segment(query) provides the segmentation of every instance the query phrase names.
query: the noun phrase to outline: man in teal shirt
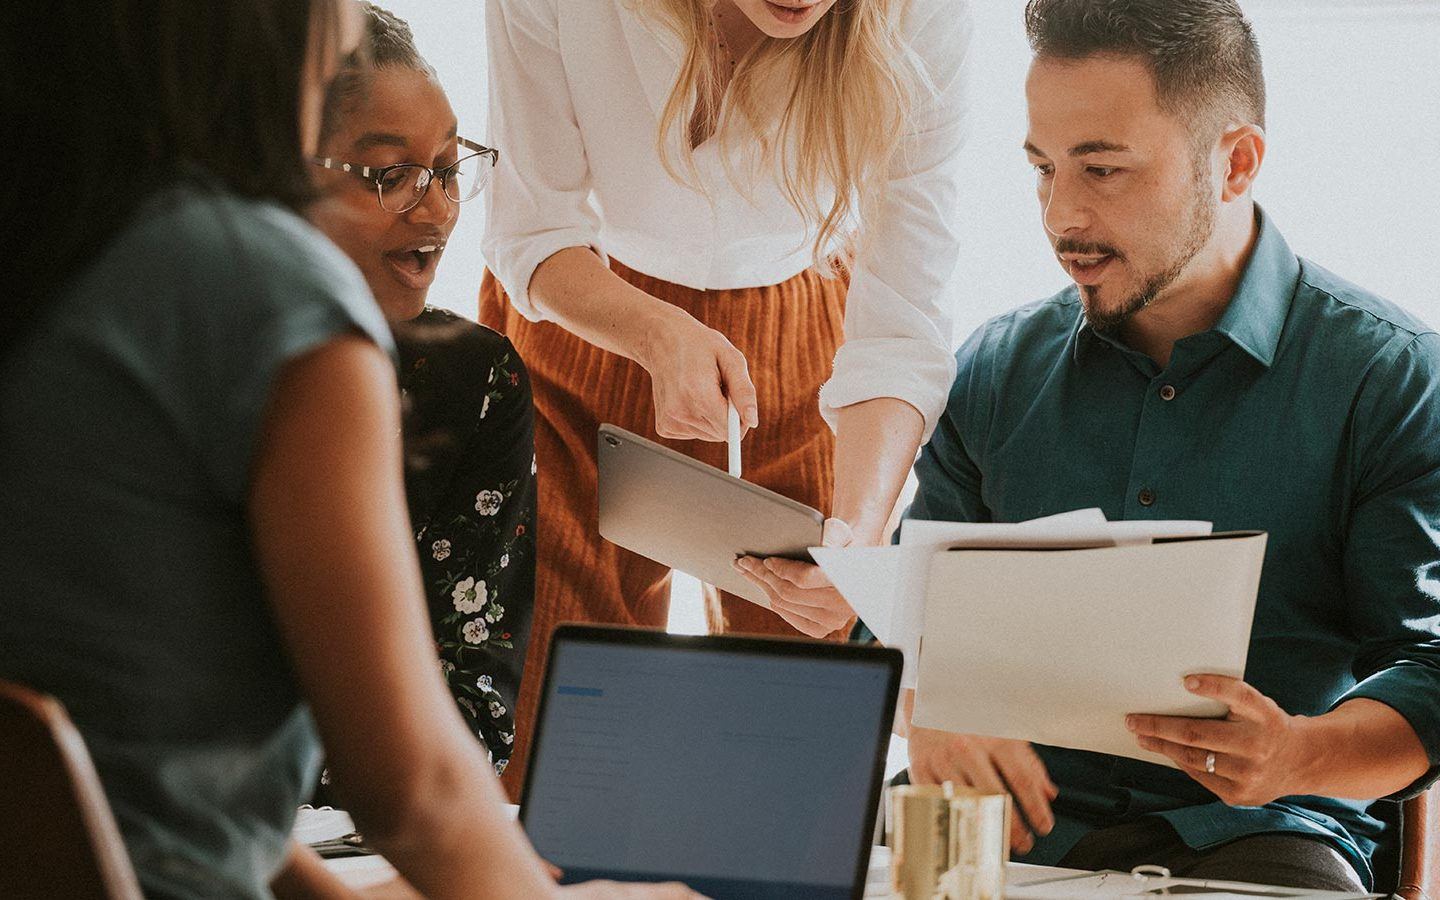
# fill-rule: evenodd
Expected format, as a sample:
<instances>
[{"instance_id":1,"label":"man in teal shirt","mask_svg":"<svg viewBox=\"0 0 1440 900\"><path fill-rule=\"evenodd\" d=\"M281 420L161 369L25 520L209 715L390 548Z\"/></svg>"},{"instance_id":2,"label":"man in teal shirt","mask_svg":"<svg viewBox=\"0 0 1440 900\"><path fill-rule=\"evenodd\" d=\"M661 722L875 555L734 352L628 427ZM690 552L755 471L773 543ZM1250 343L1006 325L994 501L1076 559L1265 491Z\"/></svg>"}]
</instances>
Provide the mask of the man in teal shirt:
<instances>
[{"instance_id":1,"label":"man in teal shirt","mask_svg":"<svg viewBox=\"0 0 1440 900\"><path fill-rule=\"evenodd\" d=\"M1263 75L1253 34L1234 0L1031 0L1025 16L1035 58L1027 81L1029 154L1048 238L1074 286L986 323L963 347L948 410L917 466L920 488L910 518L1010 522L1097 505L1112 519L1204 519L1221 529L1264 529L1269 540L1244 682L1205 675L1191 689L1229 704L1231 716L1220 721L1131 716L1138 747L1171 756L1180 770L1094 753L911 729L911 777L1011 790L1023 815L1013 843L1024 861L1098 869L1162 862L1178 873L1348 891L1373 884L1372 856L1387 836L1372 801L1418 791L1435 778L1440 760L1440 336L1406 312L1296 256L1250 195L1265 152Z\"/></svg>"}]
</instances>

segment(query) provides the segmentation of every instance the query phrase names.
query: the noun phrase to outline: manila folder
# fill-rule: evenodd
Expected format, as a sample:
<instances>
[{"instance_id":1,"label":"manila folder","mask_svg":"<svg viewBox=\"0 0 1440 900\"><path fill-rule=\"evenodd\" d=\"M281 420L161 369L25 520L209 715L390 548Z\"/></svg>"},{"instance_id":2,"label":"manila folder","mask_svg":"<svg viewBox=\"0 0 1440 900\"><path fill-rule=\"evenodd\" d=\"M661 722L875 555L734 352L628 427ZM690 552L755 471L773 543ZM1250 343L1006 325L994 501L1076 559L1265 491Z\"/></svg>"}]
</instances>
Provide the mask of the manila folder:
<instances>
[{"instance_id":1,"label":"manila folder","mask_svg":"<svg viewBox=\"0 0 1440 900\"><path fill-rule=\"evenodd\" d=\"M915 725L954 732L995 736L1135 758L1174 767L1167 757L1141 750L1123 724L1127 712L1218 718L1228 713L1223 704L1192 695L1182 687L1185 674L1209 673L1243 677L1266 540L1262 532L1230 532L1201 537L1162 539L1153 544L1066 550L949 550L935 553L931 561L917 679Z\"/></svg>"}]
</instances>

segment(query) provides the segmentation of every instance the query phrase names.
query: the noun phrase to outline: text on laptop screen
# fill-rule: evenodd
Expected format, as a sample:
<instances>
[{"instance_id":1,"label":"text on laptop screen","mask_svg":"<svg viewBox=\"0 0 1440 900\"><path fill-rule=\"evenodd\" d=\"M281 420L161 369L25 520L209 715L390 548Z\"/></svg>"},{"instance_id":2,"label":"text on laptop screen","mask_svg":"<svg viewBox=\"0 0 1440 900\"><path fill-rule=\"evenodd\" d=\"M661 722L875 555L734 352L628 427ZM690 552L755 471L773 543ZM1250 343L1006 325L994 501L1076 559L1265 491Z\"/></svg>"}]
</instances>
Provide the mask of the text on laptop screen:
<instances>
[{"instance_id":1,"label":"text on laptop screen","mask_svg":"<svg viewBox=\"0 0 1440 900\"><path fill-rule=\"evenodd\" d=\"M525 812L526 828L540 855L566 871L566 882L586 877L678 878L715 896L850 896L864 831L886 704L889 669L873 659L835 660L755 653L563 641L556 642Z\"/></svg>"}]
</instances>

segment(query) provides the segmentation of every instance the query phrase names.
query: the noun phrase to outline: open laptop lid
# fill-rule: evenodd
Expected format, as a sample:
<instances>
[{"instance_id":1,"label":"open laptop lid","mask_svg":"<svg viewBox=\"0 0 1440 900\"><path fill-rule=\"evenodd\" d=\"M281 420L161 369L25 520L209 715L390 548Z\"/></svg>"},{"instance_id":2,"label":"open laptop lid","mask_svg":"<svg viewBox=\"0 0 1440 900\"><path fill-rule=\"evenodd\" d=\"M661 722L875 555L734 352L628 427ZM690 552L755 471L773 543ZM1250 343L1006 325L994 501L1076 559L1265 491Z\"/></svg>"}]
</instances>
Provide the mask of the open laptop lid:
<instances>
[{"instance_id":1,"label":"open laptop lid","mask_svg":"<svg viewBox=\"0 0 1440 900\"><path fill-rule=\"evenodd\" d=\"M895 649L780 639L680 636L641 630L562 625L553 637L521 808L521 820L540 855L565 871L565 883L598 878L632 881L679 880L715 899L781 897L862 898L902 660Z\"/></svg>"}]
</instances>

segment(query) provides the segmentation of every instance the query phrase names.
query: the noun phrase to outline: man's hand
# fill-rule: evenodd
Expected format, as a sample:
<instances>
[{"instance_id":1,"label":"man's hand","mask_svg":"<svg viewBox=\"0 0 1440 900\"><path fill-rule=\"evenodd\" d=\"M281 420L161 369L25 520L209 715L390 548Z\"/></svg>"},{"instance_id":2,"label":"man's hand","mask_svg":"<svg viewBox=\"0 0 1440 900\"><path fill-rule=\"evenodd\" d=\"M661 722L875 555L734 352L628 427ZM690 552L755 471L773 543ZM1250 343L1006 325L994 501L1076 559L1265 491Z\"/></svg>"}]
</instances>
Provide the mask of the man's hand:
<instances>
[{"instance_id":1,"label":"man's hand","mask_svg":"<svg viewBox=\"0 0 1440 900\"><path fill-rule=\"evenodd\" d=\"M991 793L1009 793L1013 798L1016 814L1012 816L1010 844L1013 851L1024 854L1034 847L1034 835L1047 835L1055 824L1050 804L1059 793L1041 760L1028 742L957 734L911 726L908 743L911 782L917 784L933 784L948 781Z\"/></svg>"},{"instance_id":2,"label":"man's hand","mask_svg":"<svg viewBox=\"0 0 1440 900\"><path fill-rule=\"evenodd\" d=\"M854 611L816 565L776 557L762 558L746 556L734 562L735 569L764 591L772 610L803 634L815 638L825 637L848 625L854 617ZM824 522L822 545L829 547L845 547L854 541L849 525L841 520L832 518Z\"/></svg>"},{"instance_id":3,"label":"man's hand","mask_svg":"<svg viewBox=\"0 0 1440 900\"><path fill-rule=\"evenodd\" d=\"M1239 679L1218 675L1191 675L1185 679L1185 688L1196 695L1218 700L1231 708L1228 716L1220 720L1135 714L1126 717L1126 726L1135 734L1140 748L1168 756L1191 777L1231 806L1261 806L1283 796L1309 792L1303 786L1310 757L1304 734L1306 718L1287 714L1275 702Z\"/></svg>"}]
</instances>

